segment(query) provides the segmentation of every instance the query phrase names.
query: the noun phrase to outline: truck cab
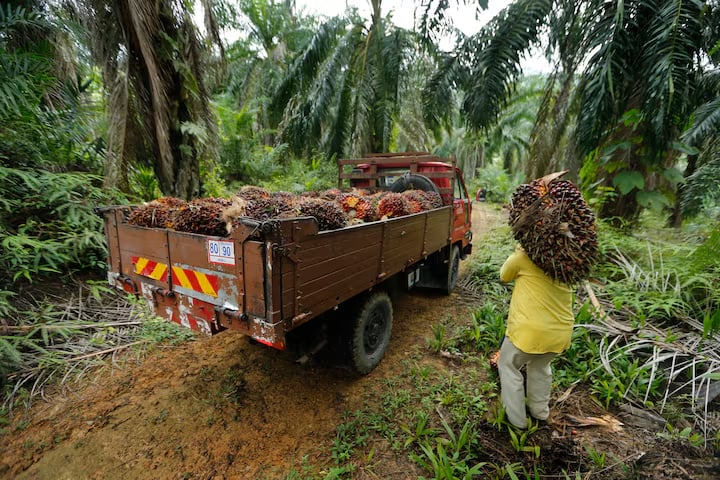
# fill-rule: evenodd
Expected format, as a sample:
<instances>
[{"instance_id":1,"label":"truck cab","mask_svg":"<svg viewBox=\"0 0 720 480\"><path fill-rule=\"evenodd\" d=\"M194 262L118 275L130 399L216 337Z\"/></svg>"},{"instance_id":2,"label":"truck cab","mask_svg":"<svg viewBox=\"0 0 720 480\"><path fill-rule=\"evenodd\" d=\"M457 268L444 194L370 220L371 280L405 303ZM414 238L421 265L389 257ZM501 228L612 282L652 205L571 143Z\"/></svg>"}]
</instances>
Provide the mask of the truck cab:
<instances>
[{"instance_id":1,"label":"truck cab","mask_svg":"<svg viewBox=\"0 0 720 480\"><path fill-rule=\"evenodd\" d=\"M430 181L440 195L444 205L453 205L451 244L458 247L462 259L470 254L472 246L471 216L472 202L467 190L462 172L456 165L454 158L447 160L426 152L402 153L371 153L360 159L342 159L338 161L338 188L347 187L345 180L349 181L349 186L357 189L401 191L413 188L428 190L433 187L429 185Z\"/></svg>"}]
</instances>

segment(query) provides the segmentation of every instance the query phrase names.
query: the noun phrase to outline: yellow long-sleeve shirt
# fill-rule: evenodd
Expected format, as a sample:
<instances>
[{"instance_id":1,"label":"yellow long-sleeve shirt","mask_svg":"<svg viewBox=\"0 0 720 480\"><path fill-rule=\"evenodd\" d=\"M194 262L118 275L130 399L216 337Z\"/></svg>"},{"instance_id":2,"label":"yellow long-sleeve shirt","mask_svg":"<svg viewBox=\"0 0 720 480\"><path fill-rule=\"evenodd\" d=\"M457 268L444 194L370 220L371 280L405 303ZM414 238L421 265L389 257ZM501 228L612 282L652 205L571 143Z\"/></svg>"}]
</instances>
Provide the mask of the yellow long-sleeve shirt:
<instances>
[{"instance_id":1,"label":"yellow long-sleeve shirt","mask_svg":"<svg viewBox=\"0 0 720 480\"><path fill-rule=\"evenodd\" d=\"M522 248L518 246L513 254L505 261L500 271L500 279L504 282L515 282L510 303L506 334L515 346L524 352L535 354L552 352L561 353L570 346L574 316L572 310L572 291L566 284L552 279L533 263Z\"/></svg>"}]
</instances>

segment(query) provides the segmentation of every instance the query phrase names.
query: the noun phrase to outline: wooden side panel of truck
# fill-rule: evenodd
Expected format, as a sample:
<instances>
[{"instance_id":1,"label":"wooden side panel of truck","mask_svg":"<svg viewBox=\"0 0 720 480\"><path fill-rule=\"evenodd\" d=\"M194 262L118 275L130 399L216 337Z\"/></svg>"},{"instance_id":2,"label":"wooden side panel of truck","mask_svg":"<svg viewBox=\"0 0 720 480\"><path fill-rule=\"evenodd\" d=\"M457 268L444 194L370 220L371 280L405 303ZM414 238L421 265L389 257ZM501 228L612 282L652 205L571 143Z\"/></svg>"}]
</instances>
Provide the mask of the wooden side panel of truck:
<instances>
[{"instance_id":1,"label":"wooden side panel of truck","mask_svg":"<svg viewBox=\"0 0 720 480\"><path fill-rule=\"evenodd\" d=\"M271 222L272 230L259 240L252 234L259 225L245 225L227 237L215 237L134 226L124 222L126 206L105 211L105 225L109 247L110 283L145 297L159 315L183 325L209 333L215 333L223 328L234 328L278 348L284 348L284 336L289 331L411 266L448 244L451 210L450 206L403 217L351 226L339 230L318 232L314 218L289 219ZM215 243L233 250L234 257L212 262L208 252Z\"/></svg>"},{"instance_id":2,"label":"wooden side panel of truck","mask_svg":"<svg viewBox=\"0 0 720 480\"><path fill-rule=\"evenodd\" d=\"M461 175L454 165L439 162L437 158L424 155L397 156L386 155L378 158L341 161L339 179L367 181L371 191L387 189L382 183L383 174L397 174L397 165L405 165L413 174L428 173L422 180L446 200L442 207L405 216L358 224L332 231L318 231L318 222L312 217L267 220L262 222L243 217L228 237L218 237L131 225L125 220L133 207L123 206L102 208L109 251L108 281L114 286L143 297L160 317L209 334L229 328L237 330L263 343L279 349L286 348L286 335L297 327L351 300L368 299L358 310L369 314L347 320L352 328L348 341L357 371L366 373L380 361L389 340L393 309L388 296L376 294L387 280L401 273L407 286L426 286L451 290L454 286L460 256L470 252L469 203ZM344 166L353 166L353 173L343 173ZM463 191L462 198L452 198L456 191Z\"/></svg>"}]
</instances>

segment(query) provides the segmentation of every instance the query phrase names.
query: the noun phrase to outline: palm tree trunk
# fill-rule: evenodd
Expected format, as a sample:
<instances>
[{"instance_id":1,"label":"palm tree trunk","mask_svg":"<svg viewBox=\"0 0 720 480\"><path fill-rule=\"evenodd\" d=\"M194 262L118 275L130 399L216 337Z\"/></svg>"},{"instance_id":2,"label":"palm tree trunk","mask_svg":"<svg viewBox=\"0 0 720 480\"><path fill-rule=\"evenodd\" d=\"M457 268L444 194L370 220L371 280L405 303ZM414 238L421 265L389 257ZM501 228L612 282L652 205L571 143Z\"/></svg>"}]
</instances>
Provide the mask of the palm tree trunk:
<instances>
[{"instance_id":1,"label":"palm tree trunk","mask_svg":"<svg viewBox=\"0 0 720 480\"><path fill-rule=\"evenodd\" d=\"M128 83L127 72L116 70L114 83L111 87L110 96L108 102L108 114L109 118L108 135L108 144L106 149L104 169L104 178L103 183L105 188L116 189L125 193L130 193L129 180L128 176L129 166L128 158L125 153L125 148L127 139L126 134L128 122Z\"/></svg>"},{"instance_id":2,"label":"palm tree trunk","mask_svg":"<svg viewBox=\"0 0 720 480\"><path fill-rule=\"evenodd\" d=\"M530 160L526 167L526 178L539 178L550 172L564 167L561 163L558 152L562 149L563 141L570 119L570 106L572 97L574 68L568 71L554 72L552 76L548 81L546 87L546 92L531 133L531 143ZM554 87L557 80L561 82L559 91L555 94Z\"/></svg>"}]
</instances>

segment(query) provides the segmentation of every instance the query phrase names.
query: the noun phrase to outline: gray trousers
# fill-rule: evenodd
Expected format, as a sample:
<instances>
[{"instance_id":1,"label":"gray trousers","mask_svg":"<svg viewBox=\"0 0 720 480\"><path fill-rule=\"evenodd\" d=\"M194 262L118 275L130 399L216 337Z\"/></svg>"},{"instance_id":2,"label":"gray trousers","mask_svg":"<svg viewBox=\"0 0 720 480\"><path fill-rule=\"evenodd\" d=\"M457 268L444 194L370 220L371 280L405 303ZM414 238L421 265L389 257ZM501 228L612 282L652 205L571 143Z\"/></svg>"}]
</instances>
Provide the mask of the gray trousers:
<instances>
[{"instance_id":1,"label":"gray trousers","mask_svg":"<svg viewBox=\"0 0 720 480\"><path fill-rule=\"evenodd\" d=\"M523 429L527 427L525 401L526 392L521 367L526 365L527 389L527 405L532 417L539 420L546 420L549 415L549 402L552 385L552 372L550 364L556 353L534 354L528 354L515 347L509 339L505 338L502 345L498 362L498 371L500 379L501 399L507 418L514 427Z\"/></svg>"}]
</instances>

